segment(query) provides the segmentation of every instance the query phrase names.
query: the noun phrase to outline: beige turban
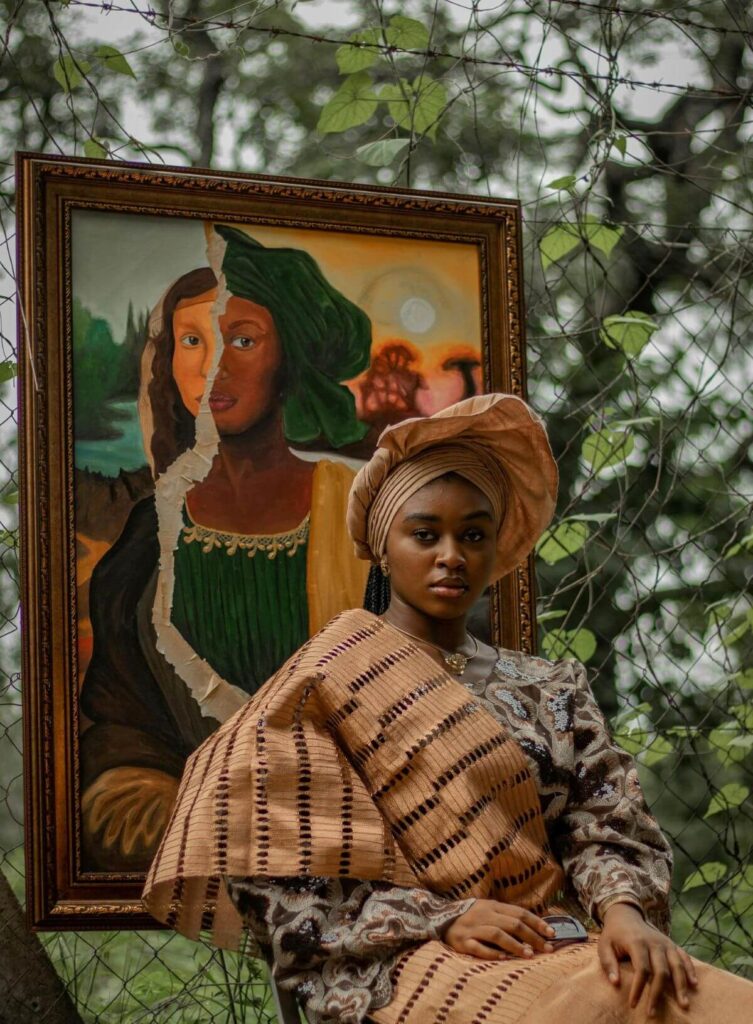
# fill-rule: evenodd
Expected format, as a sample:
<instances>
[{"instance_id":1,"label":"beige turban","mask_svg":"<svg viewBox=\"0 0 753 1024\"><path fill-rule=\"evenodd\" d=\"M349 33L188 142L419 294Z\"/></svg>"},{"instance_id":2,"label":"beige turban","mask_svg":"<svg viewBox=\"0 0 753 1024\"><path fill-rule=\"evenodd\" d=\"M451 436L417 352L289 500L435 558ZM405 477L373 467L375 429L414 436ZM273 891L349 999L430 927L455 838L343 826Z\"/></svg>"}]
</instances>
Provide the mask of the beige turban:
<instances>
[{"instance_id":1,"label":"beige turban","mask_svg":"<svg viewBox=\"0 0 753 1024\"><path fill-rule=\"evenodd\" d=\"M456 472L479 488L489 498L498 527L497 551L493 580L508 574L527 556L552 519L557 499L558 473L543 423L536 413L518 396L492 393L461 401L429 417L409 419L383 430L373 457L357 474L350 492L347 521L358 557L378 562L385 551L389 527L402 504L422 487L449 472Z\"/></svg>"}]
</instances>

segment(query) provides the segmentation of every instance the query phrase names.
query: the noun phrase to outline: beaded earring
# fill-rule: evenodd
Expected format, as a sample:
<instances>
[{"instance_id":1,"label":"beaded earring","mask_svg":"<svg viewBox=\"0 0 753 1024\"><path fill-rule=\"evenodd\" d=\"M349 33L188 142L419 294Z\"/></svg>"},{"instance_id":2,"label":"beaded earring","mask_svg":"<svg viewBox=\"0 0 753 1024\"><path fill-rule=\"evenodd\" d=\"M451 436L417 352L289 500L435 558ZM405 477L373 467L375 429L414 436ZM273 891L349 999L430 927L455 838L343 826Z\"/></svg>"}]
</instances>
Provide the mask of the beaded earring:
<instances>
[{"instance_id":1,"label":"beaded earring","mask_svg":"<svg viewBox=\"0 0 753 1024\"><path fill-rule=\"evenodd\" d=\"M387 562L386 556L383 556L380 562L379 566L383 576L387 578L390 576L390 570L389 566Z\"/></svg>"}]
</instances>

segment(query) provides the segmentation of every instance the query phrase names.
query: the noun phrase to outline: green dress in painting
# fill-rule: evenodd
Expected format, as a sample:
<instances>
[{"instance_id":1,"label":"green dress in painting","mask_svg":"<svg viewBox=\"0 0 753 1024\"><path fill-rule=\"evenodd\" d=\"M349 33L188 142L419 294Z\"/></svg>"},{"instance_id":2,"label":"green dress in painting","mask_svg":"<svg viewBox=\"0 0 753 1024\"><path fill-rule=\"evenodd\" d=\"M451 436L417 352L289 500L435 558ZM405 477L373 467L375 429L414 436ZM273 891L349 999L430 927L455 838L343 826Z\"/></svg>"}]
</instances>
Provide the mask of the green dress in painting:
<instances>
[{"instance_id":1,"label":"green dress in painting","mask_svg":"<svg viewBox=\"0 0 753 1024\"><path fill-rule=\"evenodd\" d=\"M175 554L175 584L172 612L172 623L200 656L207 661L219 676L251 694L308 638L308 609L306 595L306 572L309 526L309 514L294 531L267 536L245 535L219 532L194 523L184 504L182 529Z\"/></svg>"}]
</instances>

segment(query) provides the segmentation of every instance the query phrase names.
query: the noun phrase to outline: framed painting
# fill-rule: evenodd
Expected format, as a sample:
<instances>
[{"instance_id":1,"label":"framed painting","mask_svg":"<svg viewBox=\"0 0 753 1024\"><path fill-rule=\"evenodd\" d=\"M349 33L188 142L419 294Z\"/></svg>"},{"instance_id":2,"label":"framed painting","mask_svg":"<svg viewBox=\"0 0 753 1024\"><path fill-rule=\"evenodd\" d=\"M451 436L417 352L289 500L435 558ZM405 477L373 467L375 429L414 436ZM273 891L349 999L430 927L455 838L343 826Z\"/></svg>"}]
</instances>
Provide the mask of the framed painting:
<instances>
[{"instance_id":1,"label":"framed painting","mask_svg":"<svg viewBox=\"0 0 753 1024\"><path fill-rule=\"evenodd\" d=\"M300 644L343 608L362 606L368 566L355 558L343 522L350 482L386 424L435 411L472 394L498 389L525 397L519 206L513 201L344 184L20 154L19 218L23 615L28 911L34 928L149 927L139 899L143 878L170 813L186 757L246 700ZM533 650L532 566L526 561L494 588L476 614L475 629L508 648Z\"/></svg>"}]
</instances>

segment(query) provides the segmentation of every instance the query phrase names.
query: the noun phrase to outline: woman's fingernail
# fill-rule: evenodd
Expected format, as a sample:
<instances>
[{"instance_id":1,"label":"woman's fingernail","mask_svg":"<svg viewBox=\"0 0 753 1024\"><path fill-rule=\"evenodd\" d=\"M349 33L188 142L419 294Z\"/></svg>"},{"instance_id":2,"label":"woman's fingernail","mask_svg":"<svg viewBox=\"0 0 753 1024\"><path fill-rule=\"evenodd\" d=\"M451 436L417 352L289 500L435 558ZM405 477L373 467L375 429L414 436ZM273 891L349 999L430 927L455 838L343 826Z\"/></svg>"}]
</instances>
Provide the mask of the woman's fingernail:
<instances>
[{"instance_id":1,"label":"woman's fingernail","mask_svg":"<svg viewBox=\"0 0 753 1024\"><path fill-rule=\"evenodd\" d=\"M555 935L555 930L552 926L548 926L546 930L547 934L551 936Z\"/></svg>"},{"instance_id":2,"label":"woman's fingernail","mask_svg":"<svg viewBox=\"0 0 753 1024\"><path fill-rule=\"evenodd\" d=\"M533 950L530 946L525 946L523 951L525 956L529 957L533 955Z\"/></svg>"},{"instance_id":3,"label":"woman's fingernail","mask_svg":"<svg viewBox=\"0 0 753 1024\"><path fill-rule=\"evenodd\" d=\"M554 951L554 946L550 943L546 943L544 948L545 952L550 953Z\"/></svg>"}]
</instances>

